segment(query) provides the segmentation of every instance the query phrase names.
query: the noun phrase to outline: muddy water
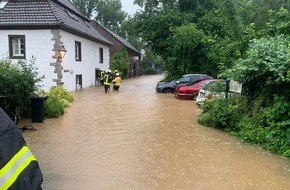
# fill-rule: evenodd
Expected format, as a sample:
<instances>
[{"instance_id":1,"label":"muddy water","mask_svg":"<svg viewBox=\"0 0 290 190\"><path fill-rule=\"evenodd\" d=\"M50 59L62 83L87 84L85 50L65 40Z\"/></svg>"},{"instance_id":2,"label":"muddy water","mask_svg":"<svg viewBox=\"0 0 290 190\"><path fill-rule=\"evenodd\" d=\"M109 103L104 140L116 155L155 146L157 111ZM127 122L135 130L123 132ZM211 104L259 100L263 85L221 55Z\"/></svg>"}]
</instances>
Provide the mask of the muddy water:
<instances>
[{"instance_id":1,"label":"muddy water","mask_svg":"<svg viewBox=\"0 0 290 190\"><path fill-rule=\"evenodd\" d=\"M255 146L245 144L239 140L221 131L202 126L197 123L196 116L199 112L193 101L182 101L175 99L173 94L155 94L155 85L163 76L145 76L124 81L119 92L112 92L106 95L102 87L94 87L74 93L75 100L64 116L57 119L46 119L44 123L35 123L31 124L38 130L24 132L23 134L30 148L37 158L44 174L43 190L50 190L290 190L290 161L262 150Z\"/></svg>"}]
</instances>

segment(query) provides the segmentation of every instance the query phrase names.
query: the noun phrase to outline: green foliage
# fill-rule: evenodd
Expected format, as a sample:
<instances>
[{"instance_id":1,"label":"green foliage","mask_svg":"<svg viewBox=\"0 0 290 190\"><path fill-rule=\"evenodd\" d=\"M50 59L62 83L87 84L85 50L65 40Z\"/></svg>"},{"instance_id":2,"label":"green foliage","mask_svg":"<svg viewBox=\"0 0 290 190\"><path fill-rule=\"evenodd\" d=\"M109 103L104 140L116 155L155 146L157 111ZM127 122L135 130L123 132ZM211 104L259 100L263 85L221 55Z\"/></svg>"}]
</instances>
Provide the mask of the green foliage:
<instances>
[{"instance_id":1,"label":"green foliage","mask_svg":"<svg viewBox=\"0 0 290 190\"><path fill-rule=\"evenodd\" d=\"M96 15L95 20L102 24L104 26L110 29L116 33L119 34L120 32L120 27L122 23L125 19L126 18L126 14L122 9L121 1L119 0L100 0L96 3L95 7Z\"/></svg>"},{"instance_id":2,"label":"green foliage","mask_svg":"<svg viewBox=\"0 0 290 190\"><path fill-rule=\"evenodd\" d=\"M64 114L65 108L62 104L60 99L56 96L52 96L48 98L45 103L46 112L44 113L46 113L46 117L51 118L56 118Z\"/></svg>"},{"instance_id":3,"label":"green foliage","mask_svg":"<svg viewBox=\"0 0 290 190\"><path fill-rule=\"evenodd\" d=\"M57 87L52 87L49 91L47 95L49 97L45 103L46 103L46 116L49 118L54 118L64 114L65 108L69 107L70 106L72 101L73 101L73 95L71 94L61 86L55 86Z\"/></svg>"},{"instance_id":4,"label":"green foliage","mask_svg":"<svg viewBox=\"0 0 290 190\"><path fill-rule=\"evenodd\" d=\"M281 34L285 34L289 35L290 33L290 14L288 10L282 7L278 12L275 12L271 10L269 12L269 20L266 24L266 28L263 31L263 33L273 36Z\"/></svg>"},{"instance_id":5,"label":"green foliage","mask_svg":"<svg viewBox=\"0 0 290 190\"><path fill-rule=\"evenodd\" d=\"M1 106L10 116L14 114L21 116L29 111L30 111L30 98L32 97L36 87L36 84L42 80L42 77L38 76L37 68L34 67L34 59L30 60L30 63L25 62L27 61L20 60L16 63L12 63L12 61L8 59L4 60L0 60L0 95L6 97L1 99Z\"/></svg>"},{"instance_id":6,"label":"green foliage","mask_svg":"<svg viewBox=\"0 0 290 190\"><path fill-rule=\"evenodd\" d=\"M241 97L237 96L232 96L230 100L222 99L216 99L209 101L205 102L202 106L201 104L202 113L199 118L198 121L202 124L207 126L210 127L221 129L228 131L237 131L236 124L243 116L243 113L245 113L247 109L247 106L245 105L245 101L246 100Z\"/></svg>"},{"instance_id":7,"label":"green foliage","mask_svg":"<svg viewBox=\"0 0 290 190\"><path fill-rule=\"evenodd\" d=\"M200 64L198 64L198 59L203 53L203 42L204 34L202 30L198 30L195 24L190 23L190 24L183 25L179 27L173 28L171 29L172 35L170 38L172 42L169 47L171 49L171 53L168 57L168 61L166 66L168 71L172 73L178 73L180 74L189 73L194 70L196 73L200 73Z\"/></svg>"},{"instance_id":8,"label":"green foliage","mask_svg":"<svg viewBox=\"0 0 290 190\"><path fill-rule=\"evenodd\" d=\"M290 157L290 116L290 106L289 102L283 97L275 96L271 106L266 107L262 107L256 108L252 110L252 116L244 117L241 121L237 123L239 130L235 134L243 139L248 142L255 143L263 147L268 150L272 151L285 156Z\"/></svg>"},{"instance_id":9,"label":"green foliage","mask_svg":"<svg viewBox=\"0 0 290 190\"><path fill-rule=\"evenodd\" d=\"M234 66L230 69L226 70L224 75L231 79L238 81L243 84L243 87L250 97L248 98L254 98L257 94L263 93L268 96L271 97L272 94L276 93L285 94L285 95L289 93L289 80L287 77L288 72L290 69L290 52L288 39L284 35L273 37L265 37L258 39L253 40L248 49L246 58L237 60ZM285 89L285 91L281 91L280 89Z\"/></svg>"},{"instance_id":10,"label":"green foliage","mask_svg":"<svg viewBox=\"0 0 290 190\"><path fill-rule=\"evenodd\" d=\"M222 81L217 81L213 83L211 83L203 88L205 90L207 90L211 92L218 93L224 92L226 91L226 87L223 83Z\"/></svg>"},{"instance_id":11,"label":"green foliage","mask_svg":"<svg viewBox=\"0 0 290 190\"><path fill-rule=\"evenodd\" d=\"M165 68L165 64L163 60L162 60L160 56L155 56L149 48L148 48L144 51L146 51L146 56L143 58L142 63L142 70L143 74L154 74L161 73Z\"/></svg>"},{"instance_id":12,"label":"green foliage","mask_svg":"<svg viewBox=\"0 0 290 190\"><path fill-rule=\"evenodd\" d=\"M198 121L202 124L210 127L222 129L231 133L232 134L240 137L247 142L254 143L266 149L290 158L290 112L290 104L285 97L275 96L275 97L270 106L265 107L261 106L264 103L261 101L251 108L249 108L246 98L240 97L230 98L230 100L219 99L207 102L201 107L202 111Z\"/></svg>"},{"instance_id":13,"label":"green foliage","mask_svg":"<svg viewBox=\"0 0 290 190\"><path fill-rule=\"evenodd\" d=\"M113 70L118 70L122 76L122 78L128 78L129 76L130 64L128 54L125 48L121 48L115 55L110 58L110 69Z\"/></svg>"},{"instance_id":14,"label":"green foliage","mask_svg":"<svg viewBox=\"0 0 290 190\"><path fill-rule=\"evenodd\" d=\"M72 1L83 14L89 18L93 15L93 12L96 6L99 1L100 0L72 0Z\"/></svg>"}]
</instances>

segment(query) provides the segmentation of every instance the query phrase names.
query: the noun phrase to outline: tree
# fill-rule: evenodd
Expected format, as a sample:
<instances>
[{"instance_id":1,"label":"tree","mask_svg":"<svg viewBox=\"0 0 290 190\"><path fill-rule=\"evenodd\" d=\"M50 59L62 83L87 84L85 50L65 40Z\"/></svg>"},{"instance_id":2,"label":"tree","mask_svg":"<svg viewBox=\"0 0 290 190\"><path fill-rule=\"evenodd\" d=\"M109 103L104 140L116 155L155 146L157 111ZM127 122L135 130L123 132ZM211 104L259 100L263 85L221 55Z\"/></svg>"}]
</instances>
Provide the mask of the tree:
<instances>
[{"instance_id":1,"label":"tree","mask_svg":"<svg viewBox=\"0 0 290 190\"><path fill-rule=\"evenodd\" d=\"M118 70L122 76L122 78L128 78L129 76L130 65L129 58L128 54L125 48L121 48L118 52L111 57L110 62L110 69L113 70Z\"/></svg>"},{"instance_id":2,"label":"tree","mask_svg":"<svg viewBox=\"0 0 290 190\"><path fill-rule=\"evenodd\" d=\"M171 46L169 47L171 50L171 55L169 56L169 60L167 66L170 72L178 74L187 73L195 71L196 73L200 71L200 65L203 63L200 63L201 57L205 57L202 52L203 48L202 40L203 42L204 35L203 31L198 29L195 24L190 23L173 29L173 34L171 38Z\"/></svg>"},{"instance_id":3,"label":"tree","mask_svg":"<svg viewBox=\"0 0 290 190\"><path fill-rule=\"evenodd\" d=\"M91 18L93 15L93 13L99 1L100 0L72 0L72 1L77 8L86 16L89 18Z\"/></svg>"},{"instance_id":4,"label":"tree","mask_svg":"<svg viewBox=\"0 0 290 190\"><path fill-rule=\"evenodd\" d=\"M146 54L142 61L142 66L143 74L152 74L161 73L165 68L164 62L160 56L156 56L150 49L151 48L146 48L145 50Z\"/></svg>"},{"instance_id":5,"label":"tree","mask_svg":"<svg viewBox=\"0 0 290 190\"><path fill-rule=\"evenodd\" d=\"M120 32L120 27L122 23L125 19L127 15L123 10L122 12L122 6L120 0L99 0L99 1L96 5L95 9L96 13L95 20L102 24L104 26L110 29L116 33L119 34Z\"/></svg>"},{"instance_id":6,"label":"tree","mask_svg":"<svg viewBox=\"0 0 290 190\"><path fill-rule=\"evenodd\" d=\"M247 52L247 58L237 60L232 68L225 71L224 75L231 79L235 80L243 84L243 88L245 92L246 92L250 99L258 96L262 94L269 99L273 98L273 95L276 94L284 95L285 97L289 97L290 89L290 81L287 75L290 69L290 57L289 38L286 38L283 34L275 37L264 37L260 39L256 39L252 40L249 48Z\"/></svg>"},{"instance_id":7,"label":"tree","mask_svg":"<svg viewBox=\"0 0 290 190\"><path fill-rule=\"evenodd\" d=\"M104 26L110 29L118 34L120 33L120 28L122 23L125 19L127 15L123 10L122 12L122 6L120 0L72 0L72 1L79 10L85 15L90 18L94 17L93 18Z\"/></svg>"}]
</instances>

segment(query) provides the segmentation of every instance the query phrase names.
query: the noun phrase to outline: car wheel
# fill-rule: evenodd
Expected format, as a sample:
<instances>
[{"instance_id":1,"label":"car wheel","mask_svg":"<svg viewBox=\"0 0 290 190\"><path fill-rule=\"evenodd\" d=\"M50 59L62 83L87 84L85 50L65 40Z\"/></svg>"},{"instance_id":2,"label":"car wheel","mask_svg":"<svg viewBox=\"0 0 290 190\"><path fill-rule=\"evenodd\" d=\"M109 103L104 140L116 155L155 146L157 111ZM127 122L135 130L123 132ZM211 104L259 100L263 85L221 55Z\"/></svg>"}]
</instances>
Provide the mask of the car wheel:
<instances>
[{"instance_id":1,"label":"car wheel","mask_svg":"<svg viewBox=\"0 0 290 190\"><path fill-rule=\"evenodd\" d=\"M170 89L166 89L162 92L165 93L172 93L174 92Z\"/></svg>"},{"instance_id":2,"label":"car wheel","mask_svg":"<svg viewBox=\"0 0 290 190\"><path fill-rule=\"evenodd\" d=\"M192 100L196 100L196 99L198 95L199 94L195 94L192 96Z\"/></svg>"}]
</instances>

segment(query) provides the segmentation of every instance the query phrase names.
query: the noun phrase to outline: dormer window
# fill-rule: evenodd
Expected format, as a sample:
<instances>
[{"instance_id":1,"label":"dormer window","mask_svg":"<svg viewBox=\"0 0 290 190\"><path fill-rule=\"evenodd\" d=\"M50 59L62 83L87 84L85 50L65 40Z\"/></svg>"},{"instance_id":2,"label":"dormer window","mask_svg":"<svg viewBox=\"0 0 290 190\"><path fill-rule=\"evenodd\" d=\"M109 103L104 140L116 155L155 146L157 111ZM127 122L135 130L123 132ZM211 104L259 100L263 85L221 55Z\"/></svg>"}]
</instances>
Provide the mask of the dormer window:
<instances>
[{"instance_id":1,"label":"dormer window","mask_svg":"<svg viewBox=\"0 0 290 190\"><path fill-rule=\"evenodd\" d=\"M66 8L65 10L70 17L75 20L78 21L76 16L68 10Z\"/></svg>"},{"instance_id":2,"label":"dormer window","mask_svg":"<svg viewBox=\"0 0 290 190\"><path fill-rule=\"evenodd\" d=\"M3 9L6 5L8 2L8 0L0 0L0 9Z\"/></svg>"}]
</instances>

